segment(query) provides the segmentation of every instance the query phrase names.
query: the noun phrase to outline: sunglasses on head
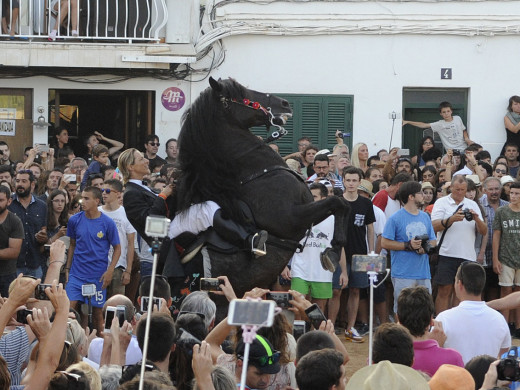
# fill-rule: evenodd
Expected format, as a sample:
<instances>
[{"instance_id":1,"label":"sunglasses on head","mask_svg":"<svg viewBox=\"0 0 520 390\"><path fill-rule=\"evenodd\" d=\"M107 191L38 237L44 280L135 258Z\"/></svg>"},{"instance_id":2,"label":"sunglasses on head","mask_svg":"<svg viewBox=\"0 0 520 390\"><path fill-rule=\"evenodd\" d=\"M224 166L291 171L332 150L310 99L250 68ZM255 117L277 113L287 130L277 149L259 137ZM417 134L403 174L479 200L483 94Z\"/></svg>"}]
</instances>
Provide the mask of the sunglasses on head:
<instances>
[{"instance_id":1,"label":"sunglasses on head","mask_svg":"<svg viewBox=\"0 0 520 390\"><path fill-rule=\"evenodd\" d=\"M281 355L279 351L275 351L272 355L268 356L254 357L249 356L249 361L254 362L254 364L263 367L274 364L278 363ZM243 360L244 356L238 355L239 359Z\"/></svg>"}]
</instances>

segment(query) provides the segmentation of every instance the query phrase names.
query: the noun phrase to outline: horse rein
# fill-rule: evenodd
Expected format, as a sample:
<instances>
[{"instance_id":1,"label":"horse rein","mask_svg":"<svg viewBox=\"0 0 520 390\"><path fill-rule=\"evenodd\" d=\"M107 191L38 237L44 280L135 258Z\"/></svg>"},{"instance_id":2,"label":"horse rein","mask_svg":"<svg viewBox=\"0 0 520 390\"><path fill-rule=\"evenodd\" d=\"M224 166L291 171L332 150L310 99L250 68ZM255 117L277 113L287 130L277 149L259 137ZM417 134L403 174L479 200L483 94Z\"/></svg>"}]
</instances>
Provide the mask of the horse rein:
<instances>
[{"instance_id":1,"label":"horse rein","mask_svg":"<svg viewBox=\"0 0 520 390\"><path fill-rule=\"evenodd\" d=\"M270 125L278 129L273 131L269 137L265 141L265 143L269 143L274 141L280 138L288 133L286 129L279 125L274 122L275 117L271 110L271 107L265 108L258 102L245 98L240 101L234 98L228 98L220 95L220 100L226 109L228 108L230 102L239 105L255 110L261 110L265 115L269 117ZM270 95L266 95L270 97Z\"/></svg>"}]
</instances>

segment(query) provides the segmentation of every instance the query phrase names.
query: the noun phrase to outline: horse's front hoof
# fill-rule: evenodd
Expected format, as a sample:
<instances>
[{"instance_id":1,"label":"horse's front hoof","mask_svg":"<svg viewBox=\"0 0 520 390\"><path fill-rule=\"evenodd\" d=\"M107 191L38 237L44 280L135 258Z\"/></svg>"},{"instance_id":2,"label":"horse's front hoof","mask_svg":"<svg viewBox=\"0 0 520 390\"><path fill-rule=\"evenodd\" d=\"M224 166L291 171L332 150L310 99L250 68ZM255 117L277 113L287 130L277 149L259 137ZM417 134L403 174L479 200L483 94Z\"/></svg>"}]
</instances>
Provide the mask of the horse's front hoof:
<instances>
[{"instance_id":1,"label":"horse's front hoof","mask_svg":"<svg viewBox=\"0 0 520 390\"><path fill-rule=\"evenodd\" d=\"M334 273L339 263L339 259L337 253L331 248L327 248L322 252L320 254L320 261L323 269Z\"/></svg>"}]
</instances>

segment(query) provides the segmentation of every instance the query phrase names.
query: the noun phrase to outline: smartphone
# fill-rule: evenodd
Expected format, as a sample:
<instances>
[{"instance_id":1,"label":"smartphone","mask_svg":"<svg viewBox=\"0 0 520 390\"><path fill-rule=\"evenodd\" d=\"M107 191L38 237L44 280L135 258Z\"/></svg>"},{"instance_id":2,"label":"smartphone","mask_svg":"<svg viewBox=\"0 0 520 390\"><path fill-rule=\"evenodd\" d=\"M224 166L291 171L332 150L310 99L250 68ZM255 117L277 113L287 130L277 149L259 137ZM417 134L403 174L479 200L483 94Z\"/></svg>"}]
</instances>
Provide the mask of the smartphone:
<instances>
[{"instance_id":1,"label":"smartphone","mask_svg":"<svg viewBox=\"0 0 520 390\"><path fill-rule=\"evenodd\" d=\"M302 335L306 333L306 325L305 321L301 320L294 320L293 327L293 335L296 341L297 340L298 340Z\"/></svg>"},{"instance_id":2,"label":"smartphone","mask_svg":"<svg viewBox=\"0 0 520 390\"><path fill-rule=\"evenodd\" d=\"M228 325L253 325L270 327L273 323L274 315L276 304L274 301L266 300L258 301L243 299L235 299L230 302L228 313Z\"/></svg>"},{"instance_id":3,"label":"smartphone","mask_svg":"<svg viewBox=\"0 0 520 390\"><path fill-rule=\"evenodd\" d=\"M200 290L205 291L221 291L220 284L222 284L222 281L216 278L201 278L200 281Z\"/></svg>"},{"instance_id":4,"label":"smartphone","mask_svg":"<svg viewBox=\"0 0 520 390\"><path fill-rule=\"evenodd\" d=\"M111 306L107 306L105 315L104 332L108 333L112 332L110 330L112 322L117 311L117 307Z\"/></svg>"},{"instance_id":5,"label":"smartphone","mask_svg":"<svg viewBox=\"0 0 520 390\"><path fill-rule=\"evenodd\" d=\"M75 174L64 174L64 180L70 183L75 184L77 182L77 178Z\"/></svg>"},{"instance_id":6,"label":"smartphone","mask_svg":"<svg viewBox=\"0 0 520 390\"><path fill-rule=\"evenodd\" d=\"M180 328L179 331L180 334L178 334L176 342L176 346L181 347L183 351L184 351L190 356L192 356L193 350L194 345L201 345L201 341L183 328Z\"/></svg>"},{"instance_id":7,"label":"smartphone","mask_svg":"<svg viewBox=\"0 0 520 390\"><path fill-rule=\"evenodd\" d=\"M40 284L36 286L35 291L35 298L39 300L50 300L46 293L45 292L45 288L49 287L53 287L52 286L51 284Z\"/></svg>"},{"instance_id":8,"label":"smartphone","mask_svg":"<svg viewBox=\"0 0 520 390\"><path fill-rule=\"evenodd\" d=\"M319 307L314 303L304 311L315 329L318 330L322 322L323 321L327 322L327 318L324 315Z\"/></svg>"},{"instance_id":9,"label":"smartphone","mask_svg":"<svg viewBox=\"0 0 520 390\"><path fill-rule=\"evenodd\" d=\"M374 271L378 273L385 272L386 268L386 256L380 255L352 255L352 272L363 272Z\"/></svg>"},{"instance_id":10,"label":"smartphone","mask_svg":"<svg viewBox=\"0 0 520 390\"><path fill-rule=\"evenodd\" d=\"M119 321L119 326L122 327L126 318L125 313L125 306L123 305L118 305L116 308L116 315Z\"/></svg>"},{"instance_id":11,"label":"smartphone","mask_svg":"<svg viewBox=\"0 0 520 390\"><path fill-rule=\"evenodd\" d=\"M398 149L397 154L400 156L409 156L410 154L410 150L408 149Z\"/></svg>"},{"instance_id":12,"label":"smartphone","mask_svg":"<svg viewBox=\"0 0 520 390\"><path fill-rule=\"evenodd\" d=\"M48 153L49 151L49 145L47 144L40 144L38 143L34 145L38 147L40 153L43 152L44 152Z\"/></svg>"},{"instance_id":13,"label":"smartphone","mask_svg":"<svg viewBox=\"0 0 520 390\"><path fill-rule=\"evenodd\" d=\"M148 311L149 299L149 297L148 296L145 296L141 297L141 312L144 313ZM159 309L161 308L161 304L162 302L160 298L154 297L153 298L153 305L157 305L158 310Z\"/></svg>"},{"instance_id":14,"label":"smartphone","mask_svg":"<svg viewBox=\"0 0 520 390\"><path fill-rule=\"evenodd\" d=\"M265 299L268 300L272 300L276 302L277 306L283 309L283 310L287 309L293 306L288 302L293 299L292 295L287 292L281 291L272 291L267 293Z\"/></svg>"},{"instance_id":15,"label":"smartphone","mask_svg":"<svg viewBox=\"0 0 520 390\"><path fill-rule=\"evenodd\" d=\"M16 321L19 323L24 324L28 324L27 320L27 316L30 314L32 314L32 310L22 309L16 312Z\"/></svg>"}]
</instances>

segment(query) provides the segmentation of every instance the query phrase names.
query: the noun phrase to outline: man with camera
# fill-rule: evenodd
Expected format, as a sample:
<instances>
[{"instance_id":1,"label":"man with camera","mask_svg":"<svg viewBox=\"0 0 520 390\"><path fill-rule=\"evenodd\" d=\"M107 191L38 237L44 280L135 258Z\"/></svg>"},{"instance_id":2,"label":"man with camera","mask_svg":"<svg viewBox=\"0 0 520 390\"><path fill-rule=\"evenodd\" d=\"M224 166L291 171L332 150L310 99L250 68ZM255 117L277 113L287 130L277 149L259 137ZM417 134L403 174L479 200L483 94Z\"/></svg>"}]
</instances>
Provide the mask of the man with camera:
<instances>
[{"instance_id":1,"label":"man with camera","mask_svg":"<svg viewBox=\"0 0 520 390\"><path fill-rule=\"evenodd\" d=\"M457 298L454 294L454 285L455 275L459 266L465 261L476 261L476 253L474 247L476 231L483 235L487 235L487 225L484 221L477 203L464 197L467 191L467 182L465 177L461 175L454 175L451 184L451 194L437 200L434 205L431 216L433 227L438 236L444 236L440 246L438 263L434 281L438 286L438 292L435 304L437 314L458 304Z\"/></svg>"},{"instance_id":2,"label":"man with camera","mask_svg":"<svg viewBox=\"0 0 520 390\"><path fill-rule=\"evenodd\" d=\"M432 224L428 215L419 209L424 205L424 200L421 183L410 181L402 184L399 191L399 197L404 206L388 219L383 232L382 247L391 251L391 275L394 288L394 312L397 313L397 301L401 290L408 287L423 286L431 292L431 277L428 254L433 251L436 244L435 236Z\"/></svg>"}]
</instances>

